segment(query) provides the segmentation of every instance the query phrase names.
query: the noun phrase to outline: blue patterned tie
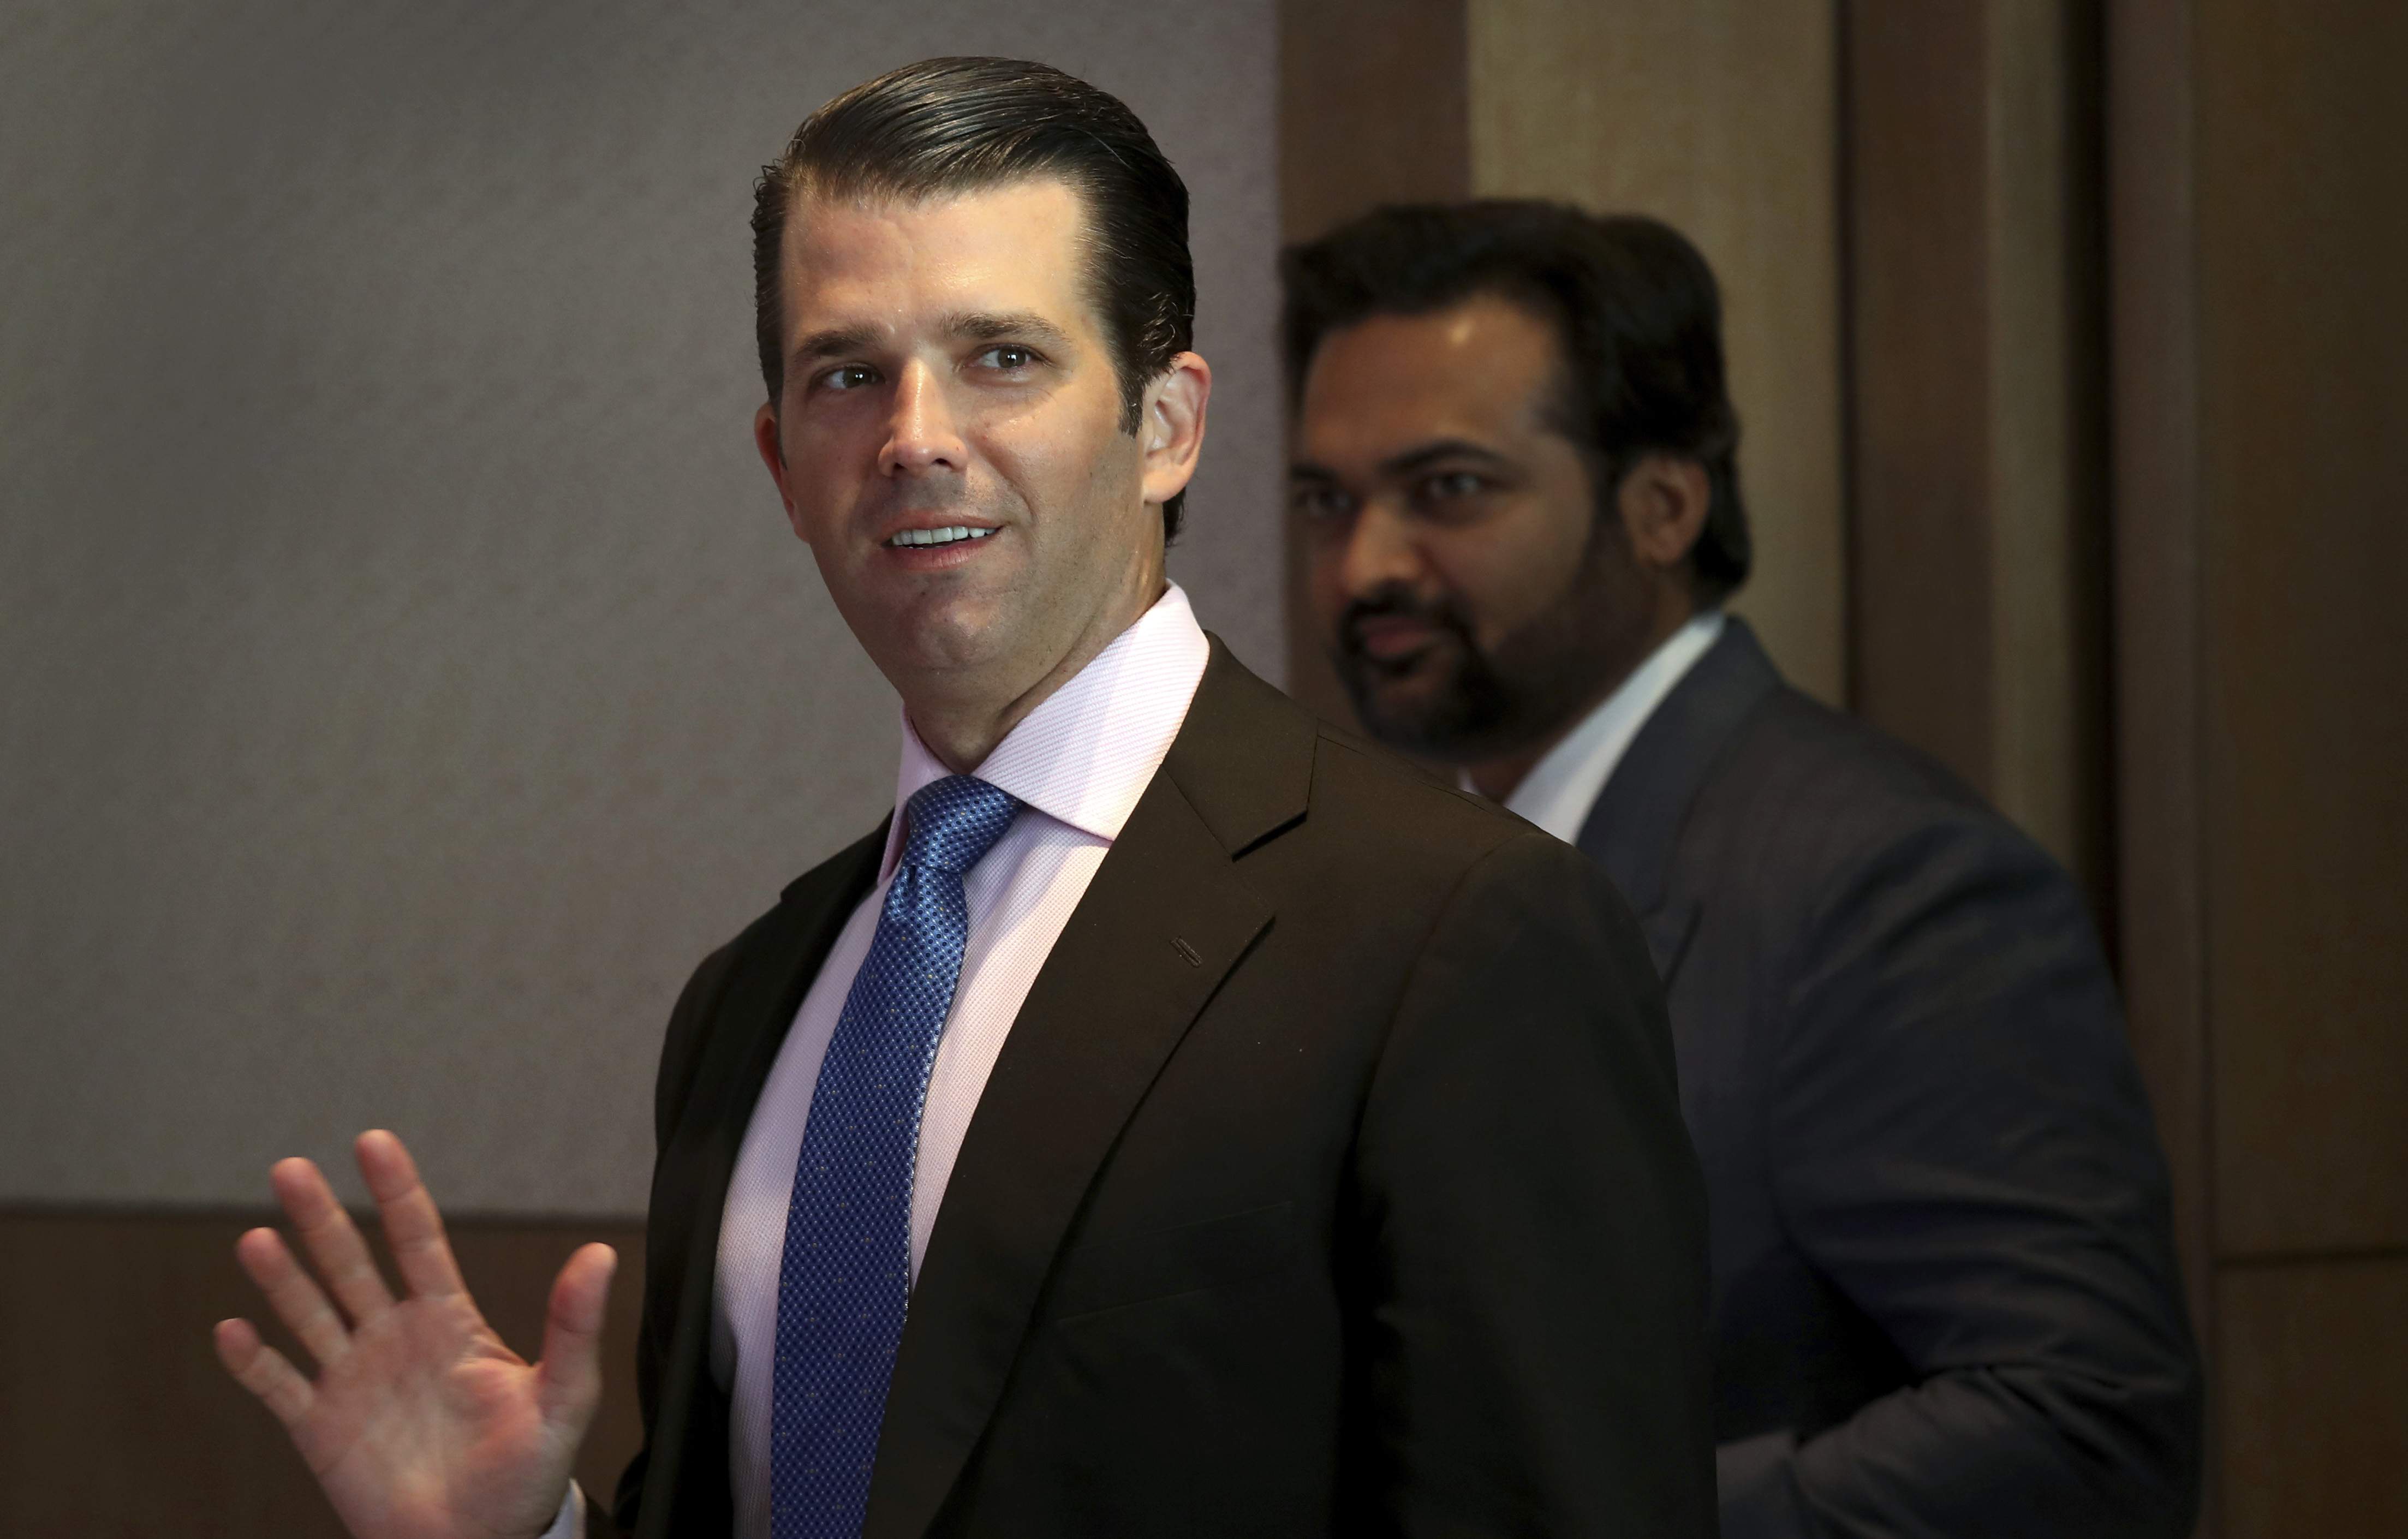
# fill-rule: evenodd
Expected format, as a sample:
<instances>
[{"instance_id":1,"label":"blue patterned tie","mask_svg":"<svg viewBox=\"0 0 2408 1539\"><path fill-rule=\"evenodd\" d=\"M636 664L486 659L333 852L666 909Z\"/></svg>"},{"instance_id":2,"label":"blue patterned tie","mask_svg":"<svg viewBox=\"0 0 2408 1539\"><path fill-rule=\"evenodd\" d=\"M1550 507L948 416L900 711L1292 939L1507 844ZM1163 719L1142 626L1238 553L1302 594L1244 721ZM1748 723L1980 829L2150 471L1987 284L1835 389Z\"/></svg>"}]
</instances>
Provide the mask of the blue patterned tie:
<instances>
[{"instance_id":1,"label":"blue patterned tie","mask_svg":"<svg viewBox=\"0 0 2408 1539\"><path fill-rule=\"evenodd\" d=\"M929 1076L956 985L968 928L963 873L982 858L1010 825L1019 804L1009 794L969 776L953 776L924 786L907 802L907 840L874 934L821 1065L801 1145L786 1228L781 1273L771 1407L773 1539L855 1539L861 1530L890 1375L904 1325L910 1285L910 1236L918 1135Z\"/></svg>"}]
</instances>

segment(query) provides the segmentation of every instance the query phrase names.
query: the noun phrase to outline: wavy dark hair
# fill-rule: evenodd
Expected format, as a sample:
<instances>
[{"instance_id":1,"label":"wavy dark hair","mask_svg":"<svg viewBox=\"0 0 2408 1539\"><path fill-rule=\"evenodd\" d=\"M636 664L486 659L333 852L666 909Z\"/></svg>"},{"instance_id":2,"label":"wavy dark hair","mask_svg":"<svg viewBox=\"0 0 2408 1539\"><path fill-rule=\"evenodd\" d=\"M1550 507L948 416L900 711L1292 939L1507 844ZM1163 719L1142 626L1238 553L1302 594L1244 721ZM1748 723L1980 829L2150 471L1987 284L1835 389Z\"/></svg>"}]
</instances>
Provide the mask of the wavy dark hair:
<instances>
[{"instance_id":1,"label":"wavy dark hair","mask_svg":"<svg viewBox=\"0 0 2408 1539\"><path fill-rule=\"evenodd\" d=\"M1080 193L1086 209L1087 286L1112 352L1126 434L1140 431L1144 389L1166 371L1173 356L1192 346L1196 294L1187 234L1188 190L1140 120L1118 98L1055 68L1029 61L956 56L911 64L849 90L809 115L756 184L752 219L757 342L771 409L781 400L784 374L780 276L782 239L792 208L802 195L910 199L953 195L1036 178L1060 178ZM1177 537L1184 492L1164 503L1165 540Z\"/></svg>"},{"instance_id":2,"label":"wavy dark hair","mask_svg":"<svg viewBox=\"0 0 2408 1539\"><path fill-rule=\"evenodd\" d=\"M1736 465L1739 424L1726 387L1718 289L1711 269L1692 244L1670 225L1639 215L1598 216L1568 205L1539 200L1491 199L1455 204L1383 207L1283 254L1284 359L1292 409L1314 352L1327 333L1377 314L1421 314L1489 294L1527 307L1554 325L1567 367L1566 397L1557 406L1563 432L1591 458L1600 515L1632 463L1650 451L1693 459L1706 468L1710 509L1691 558L1698 602L1713 603L1744 583L1753 554Z\"/></svg>"}]
</instances>

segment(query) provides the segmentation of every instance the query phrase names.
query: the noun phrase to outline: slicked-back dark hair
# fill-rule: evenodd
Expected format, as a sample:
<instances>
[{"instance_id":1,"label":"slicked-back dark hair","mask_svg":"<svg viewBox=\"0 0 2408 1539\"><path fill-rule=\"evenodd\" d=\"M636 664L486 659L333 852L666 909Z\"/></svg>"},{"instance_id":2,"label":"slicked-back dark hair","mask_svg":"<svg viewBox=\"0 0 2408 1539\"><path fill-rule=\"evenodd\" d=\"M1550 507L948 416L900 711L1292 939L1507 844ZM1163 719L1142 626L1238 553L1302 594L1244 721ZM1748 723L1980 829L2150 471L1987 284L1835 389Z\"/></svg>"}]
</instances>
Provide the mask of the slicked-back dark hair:
<instances>
[{"instance_id":1,"label":"slicked-back dark hair","mask_svg":"<svg viewBox=\"0 0 2408 1539\"><path fill-rule=\"evenodd\" d=\"M764 378L773 411L781 400L784 374L781 283L782 237L798 197L914 200L955 195L1039 178L1060 178L1080 194L1084 207L1087 286L1110 345L1123 405L1122 431L1140 431L1144 390L1192 343L1196 288L1187 239L1188 194L1183 183L1139 119L1118 98L1049 65L1007 58L934 58L895 70L846 92L810 115L756 185L752 221L757 338ZM1164 504L1166 540L1176 537L1184 492Z\"/></svg>"},{"instance_id":2,"label":"slicked-back dark hair","mask_svg":"<svg viewBox=\"0 0 2408 1539\"><path fill-rule=\"evenodd\" d=\"M1665 223L1641 216L1596 216L1566 204L1495 198L1451 205L1386 206L1283 253L1284 354L1292 406L1316 349L1329 333L1377 314L1425 314L1488 295L1528 307L1555 327L1567 367L1561 429L1592 458L1600 515L1630 465L1650 451L1695 459L1707 470L1711 491L1708 517L1691 556L1698 601L1712 603L1741 585L1749 571L1752 547L1734 460L1740 428L1726 389L1718 291L1712 271L1691 243Z\"/></svg>"}]
</instances>

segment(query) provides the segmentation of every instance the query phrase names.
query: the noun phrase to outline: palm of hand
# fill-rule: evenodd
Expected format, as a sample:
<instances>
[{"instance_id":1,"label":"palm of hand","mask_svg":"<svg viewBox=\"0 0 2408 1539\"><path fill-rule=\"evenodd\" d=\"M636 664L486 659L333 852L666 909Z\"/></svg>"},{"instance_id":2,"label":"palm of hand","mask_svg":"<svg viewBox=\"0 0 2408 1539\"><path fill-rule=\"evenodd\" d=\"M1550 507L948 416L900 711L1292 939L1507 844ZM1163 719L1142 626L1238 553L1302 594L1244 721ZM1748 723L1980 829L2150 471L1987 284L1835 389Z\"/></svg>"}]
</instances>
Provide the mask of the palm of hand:
<instances>
[{"instance_id":1,"label":"palm of hand","mask_svg":"<svg viewBox=\"0 0 2408 1539\"><path fill-rule=\"evenodd\" d=\"M358 1153L406 1288L397 1301L321 1173L305 1159L281 1161L272 1175L281 1201L326 1283L322 1289L272 1229L251 1230L236 1245L242 1265L322 1369L312 1382L238 1319L220 1323L218 1351L230 1372L277 1414L351 1532L360 1539L532 1539L550 1526L563 1500L578 1446L600 1398L598 1344L614 1256L606 1245L586 1245L570 1258L553 1285L542 1361L531 1364L509 1349L487 1323L463 1284L437 1212L398 1139L381 1131L362 1136Z\"/></svg>"},{"instance_id":2,"label":"palm of hand","mask_svg":"<svg viewBox=\"0 0 2408 1539\"><path fill-rule=\"evenodd\" d=\"M296 1446L346 1524L361 1539L447 1539L538 1533L551 1524L564 1492L576 1442L544 1419L538 1371L500 1341L465 1293L439 1299L408 1298L351 1334L350 1352L323 1369L308 1418L293 1431ZM556 1478L529 1483L535 1471L557 1471Z\"/></svg>"}]
</instances>

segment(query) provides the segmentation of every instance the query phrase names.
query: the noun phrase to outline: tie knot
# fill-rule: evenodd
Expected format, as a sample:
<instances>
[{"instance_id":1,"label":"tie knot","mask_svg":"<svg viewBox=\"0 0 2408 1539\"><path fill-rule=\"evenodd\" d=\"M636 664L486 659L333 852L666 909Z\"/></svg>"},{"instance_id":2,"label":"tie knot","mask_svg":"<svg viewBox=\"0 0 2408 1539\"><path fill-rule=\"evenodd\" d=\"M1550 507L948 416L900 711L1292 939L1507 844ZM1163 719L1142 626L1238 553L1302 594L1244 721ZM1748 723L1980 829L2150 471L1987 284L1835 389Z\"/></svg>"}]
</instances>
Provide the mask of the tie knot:
<instances>
[{"instance_id":1,"label":"tie knot","mask_svg":"<svg viewBox=\"0 0 2408 1539\"><path fill-rule=\"evenodd\" d=\"M901 863L962 874L982 858L1009 827L1019 804L1010 795L989 784L970 776L955 775L931 783L913 794L907 802L907 835Z\"/></svg>"}]
</instances>

